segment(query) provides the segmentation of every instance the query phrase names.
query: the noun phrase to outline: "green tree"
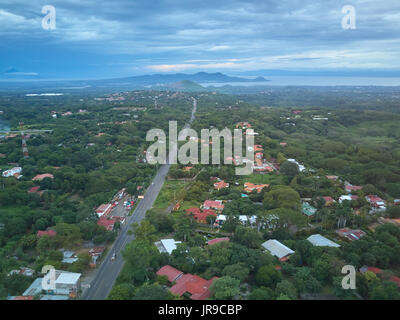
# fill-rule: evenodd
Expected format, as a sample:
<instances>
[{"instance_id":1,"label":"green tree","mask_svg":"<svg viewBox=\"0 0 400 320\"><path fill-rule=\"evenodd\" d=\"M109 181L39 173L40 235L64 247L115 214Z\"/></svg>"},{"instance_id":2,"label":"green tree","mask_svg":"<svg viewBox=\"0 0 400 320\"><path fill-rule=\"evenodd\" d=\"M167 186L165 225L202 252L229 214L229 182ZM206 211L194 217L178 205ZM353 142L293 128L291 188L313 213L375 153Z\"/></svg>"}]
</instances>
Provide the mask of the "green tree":
<instances>
[{"instance_id":1,"label":"green tree","mask_svg":"<svg viewBox=\"0 0 400 320\"><path fill-rule=\"evenodd\" d=\"M250 300L273 300L275 296L274 292L272 289L265 287L260 287L252 291L249 297Z\"/></svg>"},{"instance_id":2,"label":"green tree","mask_svg":"<svg viewBox=\"0 0 400 320\"><path fill-rule=\"evenodd\" d=\"M284 161L280 167L280 172L290 180L294 178L299 172L299 168L297 164L294 163L289 161Z\"/></svg>"},{"instance_id":3,"label":"green tree","mask_svg":"<svg viewBox=\"0 0 400 320\"><path fill-rule=\"evenodd\" d=\"M167 291L158 284L154 283L155 284L145 284L139 287L135 294L133 298L133 300L167 300L169 296Z\"/></svg>"},{"instance_id":4,"label":"green tree","mask_svg":"<svg viewBox=\"0 0 400 320\"><path fill-rule=\"evenodd\" d=\"M229 276L225 276L218 279L213 282L209 290L213 293L213 297L218 300L225 300L232 299L232 298L240 293L240 281Z\"/></svg>"},{"instance_id":5,"label":"green tree","mask_svg":"<svg viewBox=\"0 0 400 320\"><path fill-rule=\"evenodd\" d=\"M263 286L272 287L270 288L275 288L276 284L281 280L281 275L279 271L277 271L273 265L265 265L267 266L263 266L257 271L255 279L257 284Z\"/></svg>"},{"instance_id":6,"label":"green tree","mask_svg":"<svg viewBox=\"0 0 400 320\"><path fill-rule=\"evenodd\" d=\"M224 268L222 272L222 275L226 276L230 276L236 279L240 280L240 282L243 282L248 277L250 270L243 264L245 263L236 263L238 264L229 265Z\"/></svg>"}]
</instances>

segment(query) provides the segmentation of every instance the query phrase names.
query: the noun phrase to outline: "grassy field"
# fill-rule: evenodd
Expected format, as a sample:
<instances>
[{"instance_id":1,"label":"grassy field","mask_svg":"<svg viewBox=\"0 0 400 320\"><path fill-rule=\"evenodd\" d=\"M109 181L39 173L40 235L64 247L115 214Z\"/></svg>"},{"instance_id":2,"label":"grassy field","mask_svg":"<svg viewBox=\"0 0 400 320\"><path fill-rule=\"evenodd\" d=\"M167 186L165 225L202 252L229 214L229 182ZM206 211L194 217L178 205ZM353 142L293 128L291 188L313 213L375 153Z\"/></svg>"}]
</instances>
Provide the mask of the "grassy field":
<instances>
[{"instance_id":1,"label":"grassy field","mask_svg":"<svg viewBox=\"0 0 400 320\"><path fill-rule=\"evenodd\" d=\"M280 180L282 180L282 176L272 173L268 174L252 174L248 176L244 176L238 181L241 185L242 187L245 182L250 182L255 184L259 184L284 183Z\"/></svg>"},{"instance_id":2,"label":"grassy field","mask_svg":"<svg viewBox=\"0 0 400 320\"><path fill-rule=\"evenodd\" d=\"M160 193L157 198L153 207L157 209L165 209L176 199L178 199L179 195L190 182L186 181L170 180L166 180L162 188Z\"/></svg>"}]
</instances>

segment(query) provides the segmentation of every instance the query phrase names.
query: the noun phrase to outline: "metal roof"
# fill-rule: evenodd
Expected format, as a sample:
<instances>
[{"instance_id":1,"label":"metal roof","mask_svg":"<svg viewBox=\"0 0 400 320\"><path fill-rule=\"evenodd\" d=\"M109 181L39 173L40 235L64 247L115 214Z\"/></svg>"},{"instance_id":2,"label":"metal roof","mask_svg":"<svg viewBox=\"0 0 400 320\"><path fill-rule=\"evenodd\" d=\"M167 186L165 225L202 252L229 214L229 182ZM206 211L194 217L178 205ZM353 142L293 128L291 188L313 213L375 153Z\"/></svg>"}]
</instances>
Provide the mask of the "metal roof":
<instances>
[{"instance_id":1,"label":"metal roof","mask_svg":"<svg viewBox=\"0 0 400 320\"><path fill-rule=\"evenodd\" d=\"M58 284L68 284L75 285L78 281L81 276L81 274L79 273L66 272L62 272L58 277L55 282L56 286Z\"/></svg>"},{"instance_id":2,"label":"metal roof","mask_svg":"<svg viewBox=\"0 0 400 320\"><path fill-rule=\"evenodd\" d=\"M336 247L340 247L340 245L326 238L319 234L314 234L307 238L307 240L315 246L321 246Z\"/></svg>"},{"instance_id":3,"label":"metal roof","mask_svg":"<svg viewBox=\"0 0 400 320\"><path fill-rule=\"evenodd\" d=\"M267 250L274 256L275 256L279 259L280 259L286 256L294 253L294 251L289 248L278 241L274 239L273 240L269 240L263 243L262 246L263 247Z\"/></svg>"}]
</instances>

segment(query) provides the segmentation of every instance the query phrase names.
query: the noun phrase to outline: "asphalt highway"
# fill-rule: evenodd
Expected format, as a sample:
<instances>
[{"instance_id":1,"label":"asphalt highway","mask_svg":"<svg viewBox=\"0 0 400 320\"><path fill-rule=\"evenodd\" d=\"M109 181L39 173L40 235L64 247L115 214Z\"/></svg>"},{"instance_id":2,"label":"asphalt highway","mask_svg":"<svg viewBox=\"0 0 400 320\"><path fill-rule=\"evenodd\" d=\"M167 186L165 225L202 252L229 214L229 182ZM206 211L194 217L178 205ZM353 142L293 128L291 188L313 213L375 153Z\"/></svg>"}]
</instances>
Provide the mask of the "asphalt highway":
<instances>
[{"instance_id":1,"label":"asphalt highway","mask_svg":"<svg viewBox=\"0 0 400 320\"><path fill-rule=\"evenodd\" d=\"M134 234L128 234L128 231L132 223L140 223L144 218L147 210L151 209L161 189L170 168L170 164L168 163L161 166L149 187L147 189L143 199L139 203L131 216L128 216L126 221L113 245L111 249L103 260L92 281L89 288L86 289L82 298L80 299L89 300L105 300L109 294L116 280L124 265L124 261L121 253L127 244L134 239ZM193 107L190 121L184 128L189 128L195 117L195 113L197 109L197 101L193 97ZM171 150L175 155L177 146L175 144ZM115 252L116 256L115 261L111 259Z\"/></svg>"}]
</instances>

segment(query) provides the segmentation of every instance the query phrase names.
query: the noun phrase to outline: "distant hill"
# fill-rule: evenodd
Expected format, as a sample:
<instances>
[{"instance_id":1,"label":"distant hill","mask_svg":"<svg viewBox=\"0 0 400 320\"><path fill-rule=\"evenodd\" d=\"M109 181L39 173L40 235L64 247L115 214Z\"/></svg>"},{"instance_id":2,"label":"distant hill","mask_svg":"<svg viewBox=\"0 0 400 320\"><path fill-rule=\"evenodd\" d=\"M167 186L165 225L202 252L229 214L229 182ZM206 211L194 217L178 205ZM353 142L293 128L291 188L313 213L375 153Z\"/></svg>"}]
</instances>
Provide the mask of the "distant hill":
<instances>
[{"instance_id":1,"label":"distant hill","mask_svg":"<svg viewBox=\"0 0 400 320\"><path fill-rule=\"evenodd\" d=\"M181 81L180 81L163 85L151 86L152 89L157 90L161 90L182 91L188 91L192 92L197 91L197 92L202 91L208 91L208 89L192 81L188 80L183 80Z\"/></svg>"},{"instance_id":2,"label":"distant hill","mask_svg":"<svg viewBox=\"0 0 400 320\"><path fill-rule=\"evenodd\" d=\"M251 79L240 77L234 77L223 74L219 72L215 73L197 72L199 73L191 74L178 73L176 74L158 74L138 76L113 79L99 80L95 80L98 82L110 82L127 83L145 85L156 85L172 83L181 81L186 80L198 83L210 83L245 82L252 82L269 81L262 77L258 77L255 79Z\"/></svg>"},{"instance_id":3,"label":"distant hill","mask_svg":"<svg viewBox=\"0 0 400 320\"><path fill-rule=\"evenodd\" d=\"M16 82L0 81L0 89L5 88L18 91L29 90L65 90L77 88L83 88L86 90L111 89L131 90L140 89L145 89L151 87L165 87L178 88L190 90L208 90L198 84L200 83L223 83L246 82L266 82L270 81L262 77L258 77L254 79L250 79L242 77L233 77L218 72L214 73L199 72L194 74L186 74L182 73L172 74L158 74L137 76L120 78L95 80L67 80L63 81L59 80L49 81L20 81Z\"/></svg>"}]
</instances>

